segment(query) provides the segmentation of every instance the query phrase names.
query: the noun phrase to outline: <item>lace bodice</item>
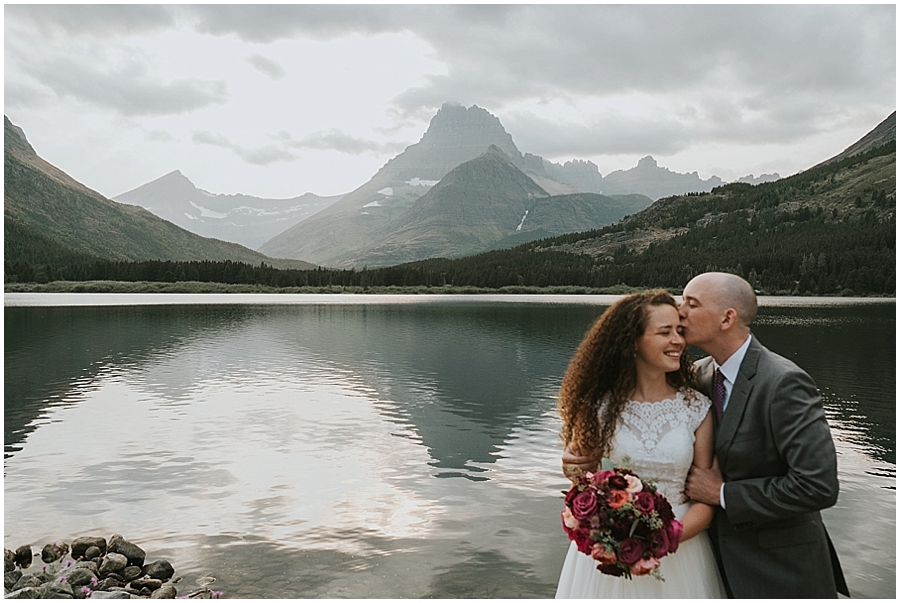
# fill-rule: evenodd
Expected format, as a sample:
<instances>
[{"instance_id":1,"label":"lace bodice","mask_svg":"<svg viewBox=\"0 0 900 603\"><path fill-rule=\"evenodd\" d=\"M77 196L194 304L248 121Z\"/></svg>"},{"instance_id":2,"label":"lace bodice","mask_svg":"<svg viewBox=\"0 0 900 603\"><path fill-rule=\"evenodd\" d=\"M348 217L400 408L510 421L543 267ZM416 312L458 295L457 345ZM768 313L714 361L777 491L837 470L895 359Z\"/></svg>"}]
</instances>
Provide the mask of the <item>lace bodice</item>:
<instances>
[{"instance_id":1,"label":"lace bodice","mask_svg":"<svg viewBox=\"0 0 900 603\"><path fill-rule=\"evenodd\" d=\"M693 459L694 432L706 415L711 404L708 398L696 392L679 393L674 398L655 402L628 401L623 410L620 423L613 438L611 458L616 464L628 466L643 479L656 482L659 491L666 496L673 506L686 502L683 490L686 476ZM624 463L625 456L631 459Z\"/></svg>"}]
</instances>

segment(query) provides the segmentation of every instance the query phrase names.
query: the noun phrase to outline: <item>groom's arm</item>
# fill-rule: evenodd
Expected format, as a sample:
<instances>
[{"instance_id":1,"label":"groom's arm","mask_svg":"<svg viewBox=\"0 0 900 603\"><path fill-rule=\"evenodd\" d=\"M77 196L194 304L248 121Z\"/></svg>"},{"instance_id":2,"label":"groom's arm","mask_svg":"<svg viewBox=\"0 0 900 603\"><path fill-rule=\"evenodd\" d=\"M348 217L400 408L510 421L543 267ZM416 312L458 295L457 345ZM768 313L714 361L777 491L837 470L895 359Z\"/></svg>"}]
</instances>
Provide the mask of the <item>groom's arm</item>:
<instances>
[{"instance_id":1,"label":"groom's arm","mask_svg":"<svg viewBox=\"0 0 900 603\"><path fill-rule=\"evenodd\" d=\"M812 380L806 373L797 368L783 373L781 378L770 383L774 396L768 415L769 426L778 456L785 463L777 469L780 474L786 465L785 474L725 481L724 498L728 520L737 529L757 527L763 524L830 507L837 501L838 487L835 449L820 397Z\"/></svg>"}]
</instances>

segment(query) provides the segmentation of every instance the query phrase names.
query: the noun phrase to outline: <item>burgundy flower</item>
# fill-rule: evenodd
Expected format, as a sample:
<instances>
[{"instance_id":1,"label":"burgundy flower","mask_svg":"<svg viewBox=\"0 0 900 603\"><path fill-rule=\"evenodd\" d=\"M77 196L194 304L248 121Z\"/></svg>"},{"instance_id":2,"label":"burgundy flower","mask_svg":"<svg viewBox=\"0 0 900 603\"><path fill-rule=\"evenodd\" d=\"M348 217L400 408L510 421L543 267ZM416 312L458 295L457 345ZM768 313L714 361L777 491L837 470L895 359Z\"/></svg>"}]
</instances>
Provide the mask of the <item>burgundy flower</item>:
<instances>
[{"instance_id":1,"label":"burgundy flower","mask_svg":"<svg viewBox=\"0 0 900 603\"><path fill-rule=\"evenodd\" d=\"M617 565L606 565L600 564L597 568L601 573L613 576L619 577L625 575L625 570L621 568Z\"/></svg>"},{"instance_id":2,"label":"burgundy flower","mask_svg":"<svg viewBox=\"0 0 900 603\"><path fill-rule=\"evenodd\" d=\"M597 497L594 489L589 488L574 496L572 502L571 507L573 516L580 520L587 519L597 509Z\"/></svg>"},{"instance_id":3,"label":"burgundy flower","mask_svg":"<svg viewBox=\"0 0 900 603\"><path fill-rule=\"evenodd\" d=\"M649 540L649 547L652 555L657 558L661 558L668 554L669 550L669 544L667 531L663 529L659 529L650 533Z\"/></svg>"},{"instance_id":4,"label":"burgundy flower","mask_svg":"<svg viewBox=\"0 0 900 603\"><path fill-rule=\"evenodd\" d=\"M565 505L571 508L574 497L578 495L580 491L577 486L573 486L567 493L565 497Z\"/></svg>"},{"instance_id":5,"label":"burgundy flower","mask_svg":"<svg viewBox=\"0 0 900 603\"><path fill-rule=\"evenodd\" d=\"M612 475L607 482L610 488L617 490L624 490L627 488L628 484L627 480L623 476L619 475Z\"/></svg>"},{"instance_id":6,"label":"burgundy flower","mask_svg":"<svg viewBox=\"0 0 900 603\"><path fill-rule=\"evenodd\" d=\"M655 502L655 508L664 523L668 523L674 520L674 514L670 504L664 496L658 493L654 494Z\"/></svg>"},{"instance_id":7,"label":"burgundy flower","mask_svg":"<svg viewBox=\"0 0 900 603\"><path fill-rule=\"evenodd\" d=\"M624 539L620 544L618 554L617 554L619 561L629 566L635 563L642 558L645 548L643 543L637 538L630 537Z\"/></svg>"},{"instance_id":8,"label":"burgundy flower","mask_svg":"<svg viewBox=\"0 0 900 603\"><path fill-rule=\"evenodd\" d=\"M655 506L654 495L644 491L634 494L633 507L643 514L648 514L654 510Z\"/></svg>"}]
</instances>

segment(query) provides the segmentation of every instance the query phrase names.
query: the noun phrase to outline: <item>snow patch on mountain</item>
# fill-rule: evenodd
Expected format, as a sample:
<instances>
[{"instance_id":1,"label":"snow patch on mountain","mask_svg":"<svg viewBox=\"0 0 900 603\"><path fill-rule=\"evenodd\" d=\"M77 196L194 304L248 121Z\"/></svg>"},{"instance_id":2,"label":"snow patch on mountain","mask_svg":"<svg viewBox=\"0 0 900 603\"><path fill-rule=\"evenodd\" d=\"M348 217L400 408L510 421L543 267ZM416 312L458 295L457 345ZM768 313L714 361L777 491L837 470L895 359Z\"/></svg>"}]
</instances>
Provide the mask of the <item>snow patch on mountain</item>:
<instances>
[{"instance_id":1,"label":"snow patch on mountain","mask_svg":"<svg viewBox=\"0 0 900 603\"><path fill-rule=\"evenodd\" d=\"M432 180L425 180L415 177L405 183L411 186L423 186L430 187L435 185L440 181Z\"/></svg>"},{"instance_id":2,"label":"snow patch on mountain","mask_svg":"<svg viewBox=\"0 0 900 603\"><path fill-rule=\"evenodd\" d=\"M196 204L192 201L190 201L190 205L199 210L201 217L223 219L228 217L228 214L219 213Z\"/></svg>"}]
</instances>

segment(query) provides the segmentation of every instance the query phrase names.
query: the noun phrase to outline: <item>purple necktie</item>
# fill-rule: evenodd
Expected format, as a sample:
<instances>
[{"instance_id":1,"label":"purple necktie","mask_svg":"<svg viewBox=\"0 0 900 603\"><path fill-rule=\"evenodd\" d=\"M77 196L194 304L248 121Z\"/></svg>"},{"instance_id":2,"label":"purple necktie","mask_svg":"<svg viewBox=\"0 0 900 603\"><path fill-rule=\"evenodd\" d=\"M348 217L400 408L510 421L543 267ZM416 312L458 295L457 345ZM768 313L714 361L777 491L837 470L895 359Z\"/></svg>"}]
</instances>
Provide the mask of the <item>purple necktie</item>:
<instances>
[{"instance_id":1,"label":"purple necktie","mask_svg":"<svg viewBox=\"0 0 900 603\"><path fill-rule=\"evenodd\" d=\"M720 370L716 368L713 385L713 392L712 401L715 408L717 418L719 423L722 421L724 409L724 403L726 395L725 381L724 376Z\"/></svg>"}]
</instances>

